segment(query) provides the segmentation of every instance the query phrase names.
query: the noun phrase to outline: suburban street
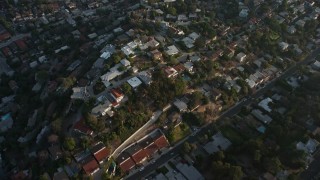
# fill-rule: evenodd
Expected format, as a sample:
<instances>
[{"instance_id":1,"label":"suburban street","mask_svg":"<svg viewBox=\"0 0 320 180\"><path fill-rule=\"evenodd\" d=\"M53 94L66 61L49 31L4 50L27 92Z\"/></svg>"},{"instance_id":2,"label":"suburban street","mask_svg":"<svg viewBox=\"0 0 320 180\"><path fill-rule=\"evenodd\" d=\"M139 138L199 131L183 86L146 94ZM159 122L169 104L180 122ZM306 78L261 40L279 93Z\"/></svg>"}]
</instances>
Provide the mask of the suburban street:
<instances>
[{"instance_id":1,"label":"suburban street","mask_svg":"<svg viewBox=\"0 0 320 180\"><path fill-rule=\"evenodd\" d=\"M9 45L13 42L17 40L21 39L25 37L29 37L32 35L29 33L25 34L19 34L10 38L10 39L4 42L0 43L0 48L1 48L5 47Z\"/></svg>"},{"instance_id":2,"label":"suburban street","mask_svg":"<svg viewBox=\"0 0 320 180\"><path fill-rule=\"evenodd\" d=\"M320 48L314 50L310 55L305 58L305 60L297 63L292 67L282 73L282 75L274 79L268 83L263 87L257 90L256 93L246 100L238 103L220 115L218 119L216 120L221 120L225 118L225 117L229 117L234 115L238 113L241 109L241 107L249 105L254 100L262 95L267 91L271 89L275 84L276 81L280 79L284 79L289 77L295 73L301 65L305 65L311 63L314 59L320 52ZM156 159L154 163L146 165L143 171L139 171L133 174L132 174L128 177L125 179L131 180L135 180L140 179L146 176L156 169L157 168L171 159L171 158L180 153L183 146L183 143L179 143L178 145L174 146L171 150L166 153L162 154L160 158ZM188 137L183 140L183 141L187 141L191 143L193 143L197 141L197 137L195 136L188 136ZM199 134L206 132L210 128L209 124L207 124L203 127L202 127L198 133ZM315 167L319 168L320 163L312 163L309 168L309 169L314 169ZM311 176L305 175L305 177L313 177ZM310 171L309 173L315 172L311 170ZM320 159L320 155L316 156ZM314 171L317 172L319 171Z\"/></svg>"}]
</instances>

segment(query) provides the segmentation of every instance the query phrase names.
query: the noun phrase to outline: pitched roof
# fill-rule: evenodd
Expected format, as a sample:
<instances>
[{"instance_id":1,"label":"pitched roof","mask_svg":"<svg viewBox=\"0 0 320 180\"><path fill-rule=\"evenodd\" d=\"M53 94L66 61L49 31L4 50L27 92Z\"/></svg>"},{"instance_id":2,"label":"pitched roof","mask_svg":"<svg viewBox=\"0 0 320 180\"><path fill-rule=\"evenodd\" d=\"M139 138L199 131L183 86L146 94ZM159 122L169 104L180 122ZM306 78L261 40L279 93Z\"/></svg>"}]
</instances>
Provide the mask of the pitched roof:
<instances>
[{"instance_id":1,"label":"pitched roof","mask_svg":"<svg viewBox=\"0 0 320 180\"><path fill-rule=\"evenodd\" d=\"M94 173L98 168L99 170L99 166L96 160L95 159L91 159L90 161L83 165L83 167L82 167L86 174L90 174Z\"/></svg>"},{"instance_id":2,"label":"pitched roof","mask_svg":"<svg viewBox=\"0 0 320 180\"><path fill-rule=\"evenodd\" d=\"M97 161L100 162L104 160L109 157L110 151L103 145L104 144L100 142L97 144L93 147L92 147L91 151Z\"/></svg>"},{"instance_id":3,"label":"pitched roof","mask_svg":"<svg viewBox=\"0 0 320 180\"><path fill-rule=\"evenodd\" d=\"M184 71L185 71L186 68L185 68L183 64L180 63L180 64L175 65L173 68L180 73Z\"/></svg>"},{"instance_id":4,"label":"pitched roof","mask_svg":"<svg viewBox=\"0 0 320 180\"><path fill-rule=\"evenodd\" d=\"M27 46L24 41L20 39L20 40L15 41L15 42L20 49L23 50L27 49Z\"/></svg>"},{"instance_id":5,"label":"pitched roof","mask_svg":"<svg viewBox=\"0 0 320 180\"><path fill-rule=\"evenodd\" d=\"M122 171L126 172L133 168L135 165L135 163L131 157L126 153L124 152L120 154L116 160L118 163Z\"/></svg>"},{"instance_id":6,"label":"pitched roof","mask_svg":"<svg viewBox=\"0 0 320 180\"><path fill-rule=\"evenodd\" d=\"M110 151L106 148L104 148L98 152L94 154L95 159L99 162L103 161L103 160L107 159L110 153Z\"/></svg>"},{"instance_id":7,"label":"pitched roof","mask_svg":"<svg viewBox=\"0 0 320 180\"><path fill-rule=\"evenodd\" d=\"M0 35L0 42L10 38L11 36L12 35L8 32L6 32L1 34Z\"/></svg>"},{"instance_id":8,"label":"pitched roof","mask_svg":"<svg viewBox=\"0 0 320 180\"><path fill-rule=\"evenodd\" d=\"M154 144L156 144L159 149L169 146L169 144L165 136L162 134L161 136L156 139L155 138Z\"/></svg>"},{"instance_id":9,"label":"pitched roof","mask_svg":"<svg viewBox=\"0 0 320 180\"><path fill-rule=\"evenodd\" d=\"M116 89L111 89L111 92L114 97L118 98L124 95L123 94L118 88Z\"/></svg>"},{"instance_id":10,"label":"pitched roof","mask_svg":"<svg viewBox=\"0 0 320 180\"><path fill-rule=\"evenodd\" d=\"M84 123L84 119L81 119L81 120L77 122L74 126L74 130L79 131L79 132L87 135L91 135L93 134L93 130Z\"/></svg>"},{"instance_id":11,"label":"pitched roof","mask_svg":"<svg viewBox=\"0 0 320 180\"><path fill-rule=\"evenodd\" d=\"M154 144L151 144L145 148L145 151L148 156L152 156L158 149L158 146L157 145L153 143Z\"/></svg>"}]
</instances>

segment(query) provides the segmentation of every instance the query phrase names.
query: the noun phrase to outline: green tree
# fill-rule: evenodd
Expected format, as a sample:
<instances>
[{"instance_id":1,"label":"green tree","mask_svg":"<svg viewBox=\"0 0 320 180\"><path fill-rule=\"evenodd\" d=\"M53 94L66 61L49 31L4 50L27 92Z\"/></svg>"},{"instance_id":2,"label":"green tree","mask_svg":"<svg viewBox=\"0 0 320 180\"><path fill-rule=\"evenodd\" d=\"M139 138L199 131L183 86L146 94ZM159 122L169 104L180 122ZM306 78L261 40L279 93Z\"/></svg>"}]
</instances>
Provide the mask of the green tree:
<instances>
[{"instance_id":1,"label":"green tree","mask_svg":"<svg viewBox=\"0 0 320 180\"><path fill-rule=\"evenodd\" d=\"M49 76L48 72L43 70L39 71L36 75L37 80L41 83L42 83L48 80Z\"/></svg>"},{"instance_id":2,"label":"green tree","mask_svg":"<svg viewBox=\"0 0 320 180\"><path fill-rule=\"evenodd\" d=\"M94 129L98 128L97 127L98 122L97 118L93 115L89 113L88 112L85 116L85 121L87 125Z\"/></svg>"},{"instance_id":3,"label":"green tree","mask_svg":"<svg viewBox=\"0 0 320 180\"><path fill-rule=\"evenodd\" d=\"M197 38L194 44L197 49L202 48L205 46L206 42L206 38L201 36L200 38L199 36L198 40Z\"/></svg>"},{"instance_id":4,"label":"green tree","mask_svg":"<svg viewBox=\"0 0 320 180\"><path fill-rule=\"evenodd\" d=\"M127 95L131 94L132 90L131 86L127 83L124 83L121 87L122 92Z\"/></svg>"},{"instance_id":5,"label":"green tree","mask_svg":"<svg viewBox=\"0 0 320 180\"><path fill-rule=\"evenodd\" d=\"M76 144L76 143L74 139L75 138L70 137L66 137L63 144L64 148L65 148L70 151L71 151L75 148Z\"/></svg>"},{"instance_id":6,"label":"green tree","mask_svg":"<svg viewBox=\"0 0 320 180\"><path fill-rule=\"evenodd\" d=\"M216 161L221 161L225 159L225 156L223 151L220 151L216 152L213 156L213 160Z\"/></svg>"},{"instance_id":7,"label":"green tree","mask_svg":"<svg viewBox=\"0 0 320 180\"><path fill-rule=\"evenodd\" d=\"M55 119L55 120L51 122L51 127L53 131L53 132L58 134L61 133L62 126L62 122L61 118L59 118Z\"/></svg>"},{"instance_id":8,"label":"green tree","mask_svg":"<svg viewBox=\"0 0 320 180\"><path fill-rule=\"evenodd\" d=\"M121 61L121 57L117 54L113 54L112 57L114 63L116 64L120 62Z\"/></svg>"},{"instance_id":9,"label":"green tree","mask_svg":"<svg viewBox=\"0 0 320 180\"><path fill-rule=\"evenodd\" d=\"M185 81L181 78L177 78L174 84L175 85L174 89L175 91L175 95L178 96L183 95L185 93L186 89L186 85Z\"/></svg>"},{"instance_id":10,"label":"green tree","mask_svg":"<svg viewBox=\"0 0 320 180\"><path fill-rule=\"evenodd\" d=\"M81 144L82 148L86 148L85 149L89 147L90 145L90 139L87 137L85 136L81 138Z\"/></svg>"},{"instance_id":11,"label":"green tree","mask_svg":"<svg viewBox=\"0 0 320 180\"><path fill-rule=\"evenodd\" d=\"M191 145L189 144L191 143L185 142L183 145L183 151L186 153L190 153L192 149Z\"/></svg>"},{"instance_id":12,"label":"green tree","mask_svg":"<svg viewBox=\"0 0 320 180\"><path fill-rule=\"evenodd\" d=\"M70 77L64 78L63 77L62 82L63 88L68 89L72 87L76 81L77 80L73 77L69 76Z\"/></svg>"},{"instance_id":13,"label":"green tree","mask_svg":"<svg viewBox=\"0 0 320 180\"><path fill-rule=\"evenodd\" d=\"M272 158L268 157L264 157L263 160L263 166L265 169L265 170L270 172L274 174L275 174L281 170L281 166L282 166L281 162L278 157L274 157Z\"/></svg>"},{"instance_id":14,"label":"green tree","mask_svg":"<svg viewBox=\"0 0 320 180\"><path fill-rule=\"evenodd\" d=\"M176 15L177 15L176 9L173 7L168 7L167 9L167 13L175 16Z\"/></svg>"}]
</instances>

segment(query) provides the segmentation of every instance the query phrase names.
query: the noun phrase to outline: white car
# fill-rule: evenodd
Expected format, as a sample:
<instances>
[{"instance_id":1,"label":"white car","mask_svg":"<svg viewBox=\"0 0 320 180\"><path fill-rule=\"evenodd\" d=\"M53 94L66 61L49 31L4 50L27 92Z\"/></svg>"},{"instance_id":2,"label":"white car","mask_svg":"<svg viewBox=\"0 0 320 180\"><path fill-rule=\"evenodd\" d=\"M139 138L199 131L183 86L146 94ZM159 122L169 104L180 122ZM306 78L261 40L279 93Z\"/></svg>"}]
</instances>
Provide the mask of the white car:
<instances>
[{"instance_id":1,"label":"white car","mask_svg":"<svg viewBox=\"0 0 320 180\"><path fill-rule=\"evenodd\" d=\"M144 167L141 167L139 171L143 171L144 169Z\"/></svg>"}]
</instances>

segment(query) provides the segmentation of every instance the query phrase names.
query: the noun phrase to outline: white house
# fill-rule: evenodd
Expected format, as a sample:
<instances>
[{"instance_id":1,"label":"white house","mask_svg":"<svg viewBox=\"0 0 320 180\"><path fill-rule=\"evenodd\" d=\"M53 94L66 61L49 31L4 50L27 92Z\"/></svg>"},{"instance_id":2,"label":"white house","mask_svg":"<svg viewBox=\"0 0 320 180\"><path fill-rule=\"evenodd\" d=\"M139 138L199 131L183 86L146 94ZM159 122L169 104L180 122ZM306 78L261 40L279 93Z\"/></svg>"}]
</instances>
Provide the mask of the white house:
<instances>
[{"instance_id":1,"label":"white house","mask_svg":"<svg viewBox=\"0 0 320 180\"><path fill-rule=\"evenodd\" d=\"M289 44L285 42L281 42L280 41L279 46L282 51L288 50L287 49L289 46Z\"/></svg>"},{"instance_id":2,"label":"white house","mask_svg":"<svg viewBox=\"0 0 320 180\"><path fill-rule=\"evenodd\" d=\"M168 46L166 52L169 56L174 55L179 53L179 51L175 45L170 45L172 46Z\"/></svg>"},{"instance_id":3,"label":"white house","mask_svg":"<svg viewBox=\"0 0 320 180\"><path fill-rule=\"evenodd\" d=\"M106 100L104 104L100 104L93 108L91 112L92 112L93 115L99 116L103 116L107 114L108 113L106 112L111 110L111 105L112 105L110 101Z\"/></svg>"},{"instance_id":4,"label":"white house","mask_svg":"<svg viewBox=\"0 0 320 180\"><path fill-rule=\"evenodd\" d=\"M242 52L241 52L237 54L236 58L239 62L243 62L245 59L246 58L246 54L245 54Z\"/></svg>"},{"instance_id":5,"label":"white house","mask_svg":"<svg viewBox=\"0 0 320 180\"><path fill-rule=\"evenodd\" d=\"M128 80L127 81L130 86L134 89L141 85L142 83L140 79L136 77L134 77Z\"/></svg>"}]
</instances>

